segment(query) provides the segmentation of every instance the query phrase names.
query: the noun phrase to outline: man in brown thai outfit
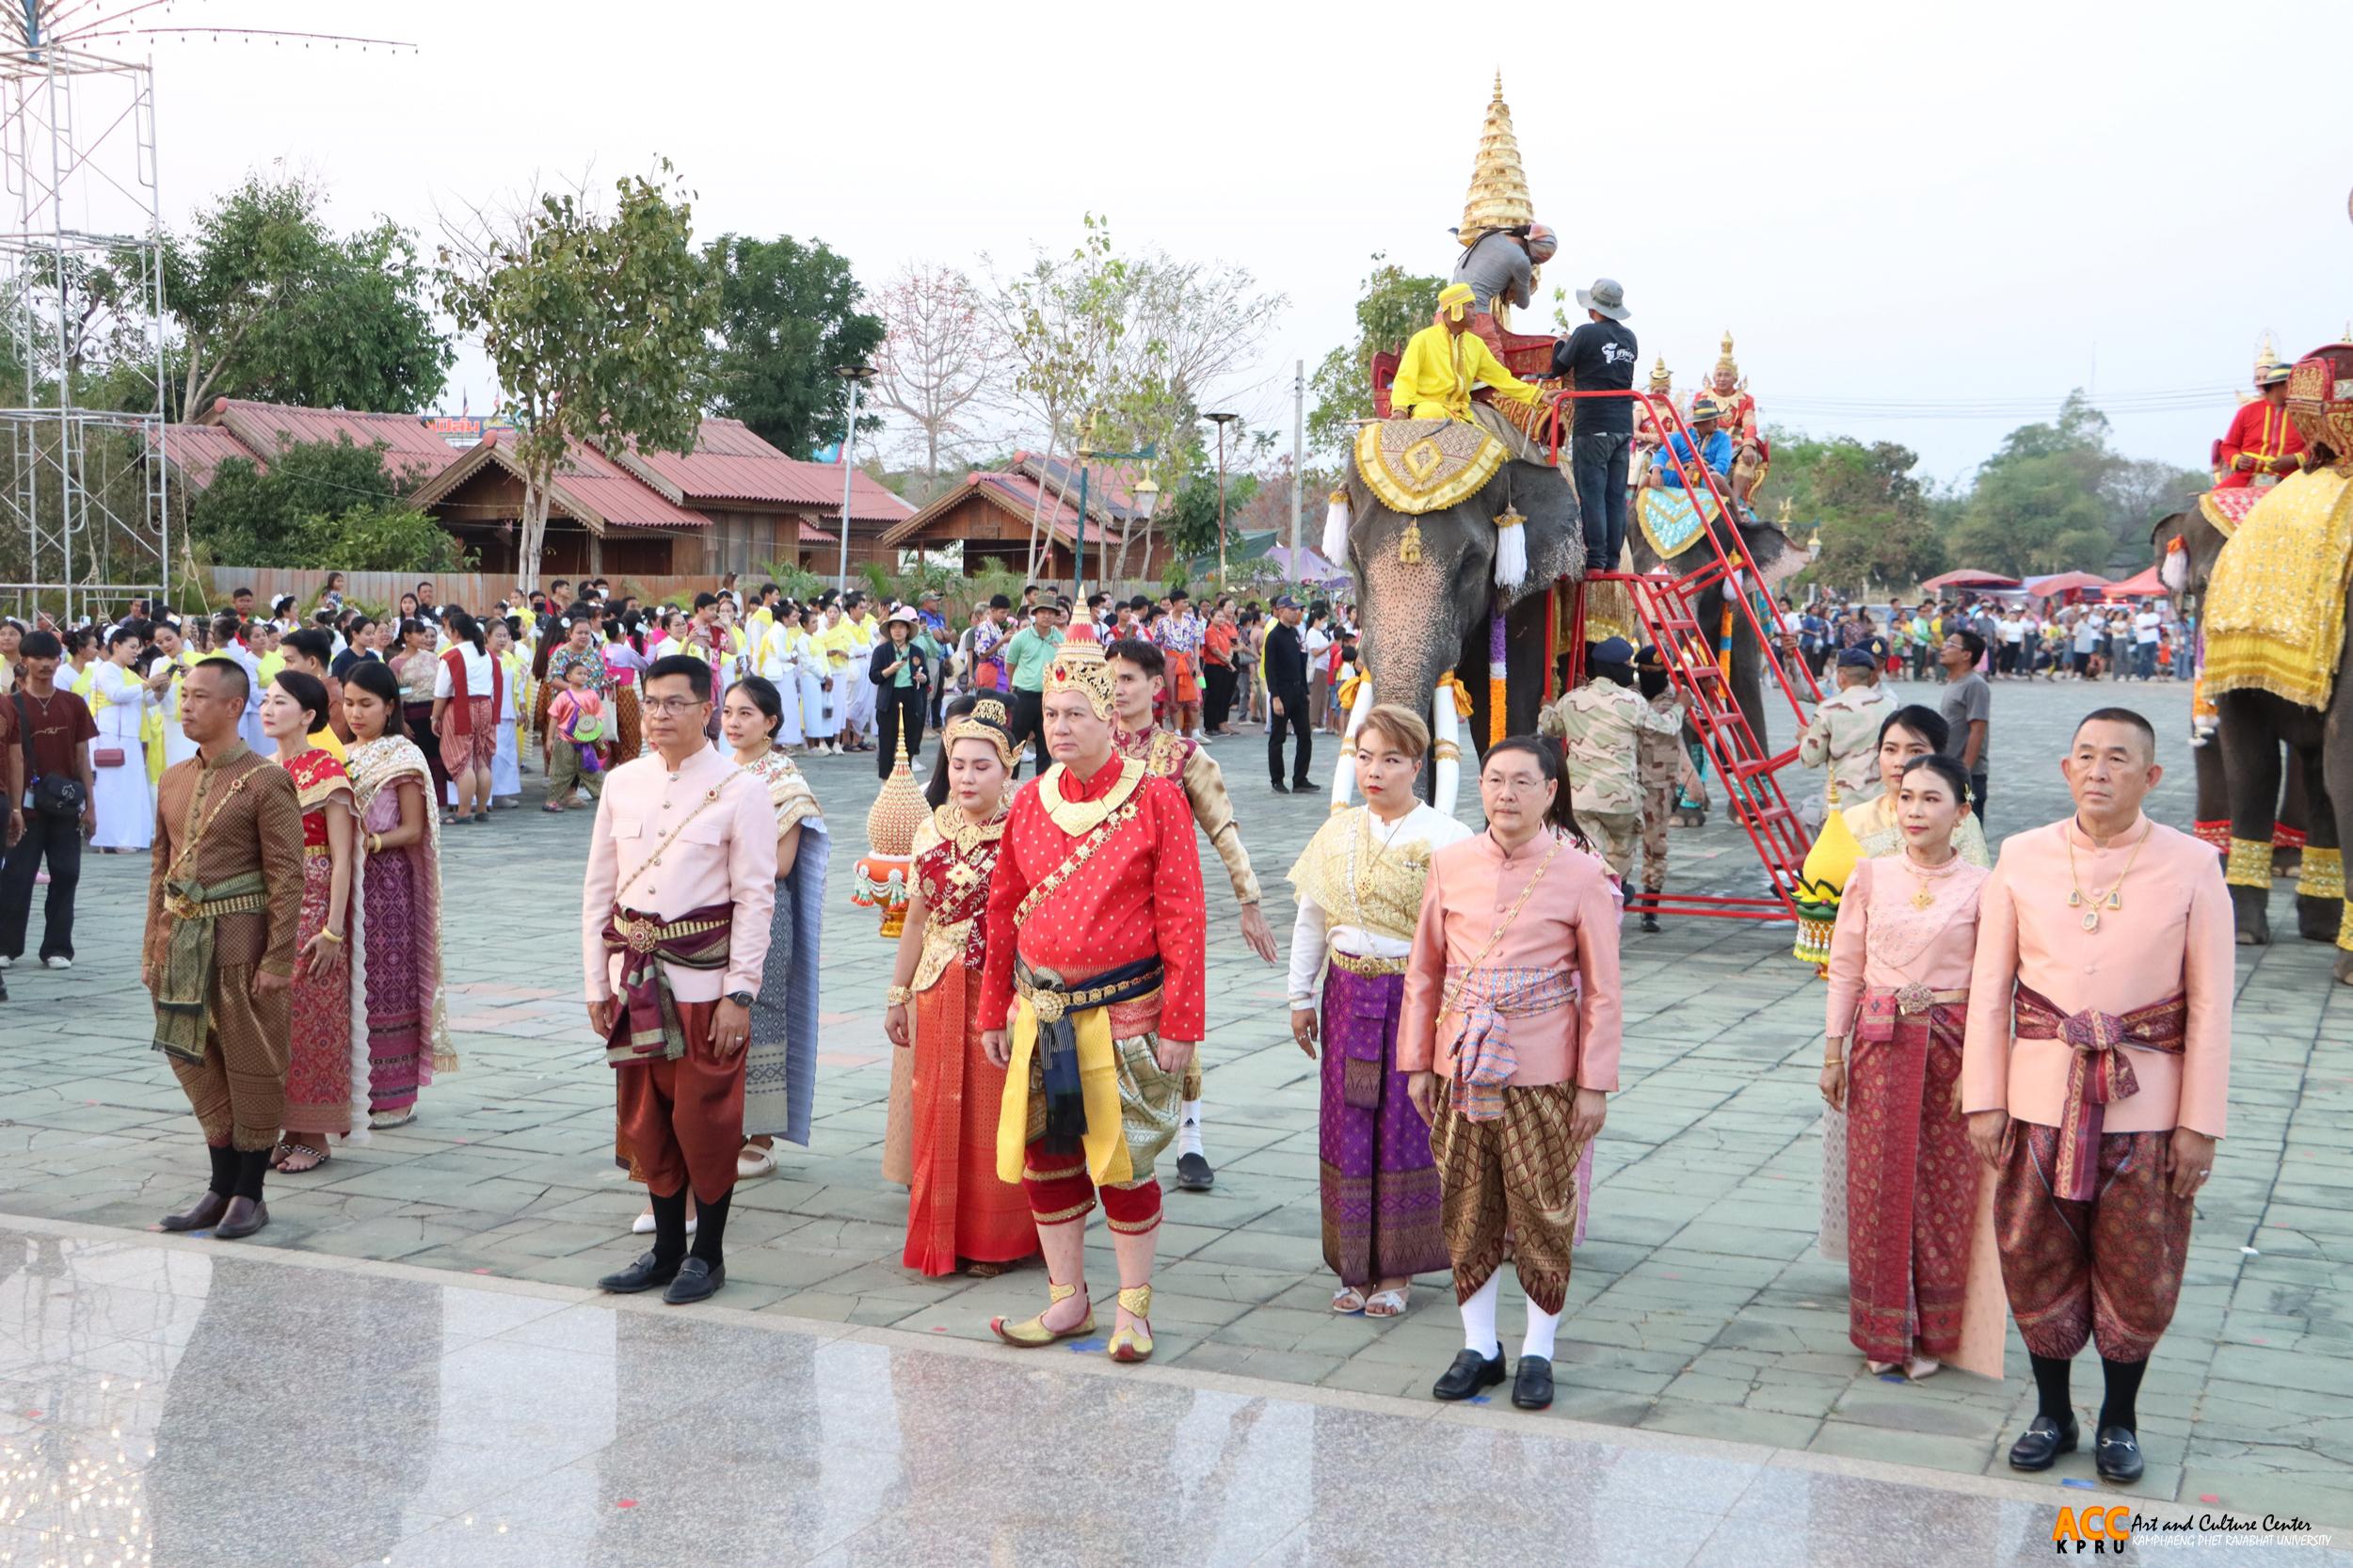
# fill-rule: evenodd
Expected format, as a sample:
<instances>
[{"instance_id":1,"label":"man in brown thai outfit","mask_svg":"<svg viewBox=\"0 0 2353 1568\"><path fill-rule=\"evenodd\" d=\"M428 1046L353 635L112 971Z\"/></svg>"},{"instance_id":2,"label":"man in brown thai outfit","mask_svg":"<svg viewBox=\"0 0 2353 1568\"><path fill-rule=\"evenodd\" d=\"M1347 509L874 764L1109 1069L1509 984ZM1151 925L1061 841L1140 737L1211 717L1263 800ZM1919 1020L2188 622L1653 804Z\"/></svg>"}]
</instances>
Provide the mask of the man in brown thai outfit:
<instances>
[{"instance_id":1,"label":"man in brown thai outfit","mask_svg":"<svg viewBox=\"0 0 2353 1568\"><path fill-rule=\"evenodd\" d=\"M285 769L244 744L238 729L248 701L248 676L236 661L217 656L200 661L181 682L180 723L198 754L172 766L161 776L141 970L157 1016L153 1048L167 1054L204 1133L213 1166L209 1188L191 1207L160 1222L167 1231L210 1230L220 1240L248 1237L268 1223L262 1194L270 1154L280 1135L289 1057L290 999L303 887L303 831L296 786Z\"/></svg>"}]
</instances>

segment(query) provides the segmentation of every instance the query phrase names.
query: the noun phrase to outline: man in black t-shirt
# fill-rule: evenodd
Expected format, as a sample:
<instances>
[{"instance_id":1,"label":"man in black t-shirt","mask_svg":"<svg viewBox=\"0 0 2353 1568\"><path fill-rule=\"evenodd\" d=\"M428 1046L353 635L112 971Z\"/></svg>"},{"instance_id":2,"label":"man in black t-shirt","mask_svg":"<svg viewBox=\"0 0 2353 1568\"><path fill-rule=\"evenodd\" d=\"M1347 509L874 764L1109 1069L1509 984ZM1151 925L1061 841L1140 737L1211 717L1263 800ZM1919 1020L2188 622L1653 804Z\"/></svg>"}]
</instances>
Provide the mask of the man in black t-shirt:
<instances>
[{"instance_id":1,"label":"man in black t-shirt","mask_svg":"<svg viewBox=\"0 0 2353 1568\"><path fill-rule=\"evenodd\" d=\"M1587 571L1619 569L1627 529L1627 481L1633 425L1632 398L1596 398L1571 402L1575 412L1572 475L1582 511ZM1551 375L1567 377L1575 392L1631 391L1637 359L1636 336L1623 324L1628 315L1619 283L1605 278L1576 293L1577 301L1588 311L1589 319L1555 346Z\"/></svg>"}]
</instances>

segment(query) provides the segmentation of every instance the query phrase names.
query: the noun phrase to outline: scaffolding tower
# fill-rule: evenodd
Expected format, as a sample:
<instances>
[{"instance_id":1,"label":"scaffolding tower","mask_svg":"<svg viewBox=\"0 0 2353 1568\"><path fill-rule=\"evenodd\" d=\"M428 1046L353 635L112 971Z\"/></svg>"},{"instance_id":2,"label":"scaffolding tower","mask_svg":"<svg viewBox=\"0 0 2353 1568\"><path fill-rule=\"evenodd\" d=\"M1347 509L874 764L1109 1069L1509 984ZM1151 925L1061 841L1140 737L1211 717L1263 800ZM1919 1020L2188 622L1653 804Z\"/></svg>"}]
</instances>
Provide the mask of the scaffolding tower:
<instances>
[{"instance_id":1,"label":"scaffolding tower","mask_svg":"<svg viewBox=\"0 0 2353 1568\"><path fill-rule=\"evenodd\" d=\"M0 52L0 170L6 189L0 253L0 598L28 620L38 611L68 626L86 615L118 615L133 598L163 599L168 589L173 536L164 460L167 364L163 312L165 246L158 192L152 64L111 57L45 37L40 22L52 6L26 0Z\"/></svg>"}]
</instances>

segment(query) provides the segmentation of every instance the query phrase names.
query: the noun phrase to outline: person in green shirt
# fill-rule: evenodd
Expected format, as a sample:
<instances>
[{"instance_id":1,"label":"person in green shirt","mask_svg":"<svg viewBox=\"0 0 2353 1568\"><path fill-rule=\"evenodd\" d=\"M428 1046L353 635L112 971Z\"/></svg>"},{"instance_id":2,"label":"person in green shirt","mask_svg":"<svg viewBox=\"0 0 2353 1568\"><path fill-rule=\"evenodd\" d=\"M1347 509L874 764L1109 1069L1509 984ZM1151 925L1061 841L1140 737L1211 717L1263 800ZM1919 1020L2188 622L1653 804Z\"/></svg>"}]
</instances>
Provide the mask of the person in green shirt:
<instances>
[{"instance_id":1,"label":"person in green shirt","mask_svg":"<svg viewBox=\"0 0 2353 1568\"><path fill-rule=\"evenodd\" d=\"M1031 607L1032 622L1006 643L1004 657L1012 691L1012 731L1016 752L1026 740L1033 746L1036 772L1043 773L1048 762L1042 723L1042 694L1047 668L1064 635L1058 626L1059 611L1053 603L1041 600Z\"/></svg>"}]
</instances>

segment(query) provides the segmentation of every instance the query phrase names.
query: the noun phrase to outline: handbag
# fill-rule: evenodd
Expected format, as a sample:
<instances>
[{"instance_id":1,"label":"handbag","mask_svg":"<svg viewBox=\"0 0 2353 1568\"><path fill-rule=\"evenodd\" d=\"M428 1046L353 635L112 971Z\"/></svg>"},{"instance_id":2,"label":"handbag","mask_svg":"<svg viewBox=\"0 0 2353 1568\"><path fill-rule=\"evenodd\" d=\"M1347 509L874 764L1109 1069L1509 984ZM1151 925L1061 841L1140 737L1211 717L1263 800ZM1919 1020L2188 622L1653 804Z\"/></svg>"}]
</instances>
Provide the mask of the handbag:
<instances>
[{"instance_id":1,"label":"handbag","mask_svg":"<svg viewBox=\"0 0 2353 1568\"><path fill-rule=\"evenodd\" d=\"M116 768L124 765L125 754L123 747L92 747L92 762L96 768Z\"/></svg>"},{"instance_id":2,"label":"handbag","mask_svg":"<svg viewBox=\"0 0 2353 1568\"><path fill-rule=\"evenodd\" d=\"M28 790L30 808L38 816L68 822L80 818L88 804L87 792L79 779L70 775L40 775L34 753L30 712L25 695L20 691L14 695L26 776L32 780Z\"/></svg>"}]
</instances>

